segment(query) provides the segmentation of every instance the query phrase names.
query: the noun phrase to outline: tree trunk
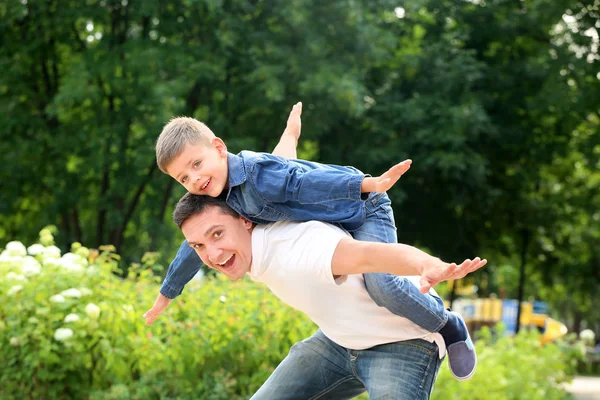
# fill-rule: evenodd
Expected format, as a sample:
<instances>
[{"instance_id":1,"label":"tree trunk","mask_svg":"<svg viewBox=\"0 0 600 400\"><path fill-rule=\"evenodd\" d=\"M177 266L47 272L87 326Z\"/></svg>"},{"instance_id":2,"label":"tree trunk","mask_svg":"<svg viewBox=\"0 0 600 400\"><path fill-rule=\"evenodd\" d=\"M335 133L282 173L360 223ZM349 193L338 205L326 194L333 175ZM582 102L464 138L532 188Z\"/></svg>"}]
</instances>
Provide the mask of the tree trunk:
<instances>
[{"instance_id":1,"label":"tree trunk","mask_svg":"<svg viewBox=\"0 0 600 400\"><path fill-rule=\"evenodd\" d=\"M517 298L518 304L515 333L518 333L520 329L521 305L524 296L525 276L525 271L527 251L530 239L530 231L527 229L522 229L521 232L522 243L521 256L521 261L519 279L518 294Z\"/></svg>"}]
</instances>

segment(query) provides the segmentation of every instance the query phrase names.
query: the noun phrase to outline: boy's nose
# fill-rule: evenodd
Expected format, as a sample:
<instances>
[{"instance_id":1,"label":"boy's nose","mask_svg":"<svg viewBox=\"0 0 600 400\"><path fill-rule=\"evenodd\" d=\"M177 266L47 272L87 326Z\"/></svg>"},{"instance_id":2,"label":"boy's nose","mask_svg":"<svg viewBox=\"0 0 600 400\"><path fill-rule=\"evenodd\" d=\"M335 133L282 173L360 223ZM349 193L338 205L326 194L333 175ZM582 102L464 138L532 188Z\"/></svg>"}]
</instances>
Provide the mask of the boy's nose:
<instances>
[{"instance_id":1,"label":"boy's nose","mask_svg":"<svg viewBox=\"0 0 600 400\"><path fill-rule=\"evenodd\" d=\"M197 174L193 176L192 181L193 186L196 190L200 189L201 179L202 178L200 174Z\"/></svg>"}]
</instances>

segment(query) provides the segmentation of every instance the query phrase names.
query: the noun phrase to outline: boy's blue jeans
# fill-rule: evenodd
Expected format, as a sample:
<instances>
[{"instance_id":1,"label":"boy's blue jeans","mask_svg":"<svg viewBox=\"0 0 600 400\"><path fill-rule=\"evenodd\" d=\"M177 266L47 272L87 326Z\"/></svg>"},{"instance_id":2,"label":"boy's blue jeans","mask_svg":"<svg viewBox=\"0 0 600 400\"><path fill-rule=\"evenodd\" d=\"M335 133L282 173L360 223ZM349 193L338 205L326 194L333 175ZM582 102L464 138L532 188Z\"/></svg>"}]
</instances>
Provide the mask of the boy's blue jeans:
<instances>
[{"instance_id":1,"label":"boy's blue jeans","mask_svg":"<svg viewBox=\"0 0 600 400\"><path fill-rule=\"evenodd\" d=\"M430 397L441 361L436 344L419 339L391 343L377 346L364 350L351 350L340 346L331 341L319 330L313 336L292 346L288 355L250 400L292 400L325 399L331 400L350 399L367 390L371 399L423 400Z\"/></svg>"},{"instance_id":2,"label":"boy's blue jeans","mask_svg":"<svg viewBox=\"0 0 600 400\"><path fill-rule=\"evenodd\" d=\"M380 306L386 308L395 314L406 318L430 332L437 332L447 323L447 316L443 301L439 296L431 294L424 294L411 282L405 278L388 274L376 273L364 274L365 284L370 297ZM390 200L386 193L371 193L366 202L366 220L359 230L352 232L352 236L357 240L390 243L397 243L397 237L393 213Z\"/></svg>"}]
</instances>

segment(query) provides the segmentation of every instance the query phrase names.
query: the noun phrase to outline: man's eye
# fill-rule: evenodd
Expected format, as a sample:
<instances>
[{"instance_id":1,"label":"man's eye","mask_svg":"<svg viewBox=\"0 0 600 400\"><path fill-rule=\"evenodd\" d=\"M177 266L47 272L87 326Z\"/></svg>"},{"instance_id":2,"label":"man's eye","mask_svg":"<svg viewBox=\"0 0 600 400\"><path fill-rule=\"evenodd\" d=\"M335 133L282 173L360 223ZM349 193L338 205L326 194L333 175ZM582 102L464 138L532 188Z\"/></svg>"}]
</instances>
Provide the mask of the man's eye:
<instances>
[{"instance_id":1,"label":"man's eye","mask_svg":"<svg viewBox=\"0 0 600 400\"><path fill-rule=\"evenodd\" d=\"M193 168L198 168L201 163L201 161L197 161L193 164Z\"/></svg>"},{"instance_id":2,"label":"man's eye","mask_svg":"<svg viewBox=\"0 0 600 400\"><path fill-rule=\"evenodd\" d=\"M213 235L214 238L218 238L222 236L223 232L221 231L216 231Z\"/></svg>"}]
</instances>

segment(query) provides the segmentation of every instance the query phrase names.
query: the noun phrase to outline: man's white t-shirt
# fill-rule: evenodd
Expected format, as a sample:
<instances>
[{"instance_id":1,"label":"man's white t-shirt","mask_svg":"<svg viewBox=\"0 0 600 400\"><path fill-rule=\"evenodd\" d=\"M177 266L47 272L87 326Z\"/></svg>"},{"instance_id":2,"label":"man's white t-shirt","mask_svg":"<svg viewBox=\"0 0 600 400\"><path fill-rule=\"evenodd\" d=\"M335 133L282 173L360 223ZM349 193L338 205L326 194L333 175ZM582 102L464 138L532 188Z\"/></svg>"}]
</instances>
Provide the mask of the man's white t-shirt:
<instances>
[{"instance_id":1,"label":"man's white t-shirt","mask_svg":"<svg viewBox=\"0 0 600 400\"><path fill-rule=\"evenodd\" d=\"M334 342L349 349L360 350L383 344L413 339L421 339L438 344L441 358L445 353L444 341L439 333L431 333L402 317L393 314L385 308L377 306L367 293L362 275L349 275L334 279L331 268L334 251L340 240L350 235L338 227L318 221L298 222L282 221L271 224L255 226L252 235L252 262L250 276L252 280L265 283L276 296L289 305L306 314L315 322L326 336ZM418 285L418 277L406 277L414 282Z\"/></svg>"}]
</instances>

